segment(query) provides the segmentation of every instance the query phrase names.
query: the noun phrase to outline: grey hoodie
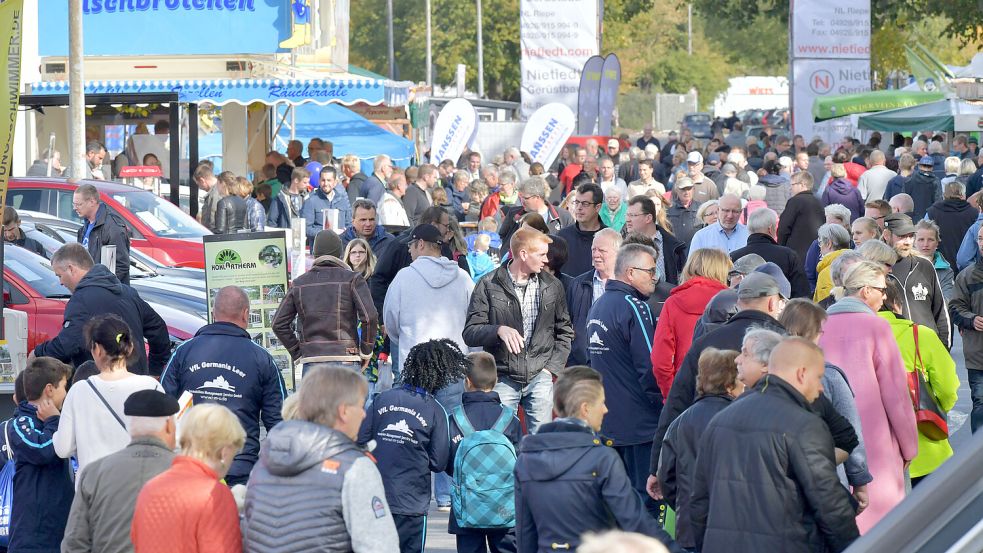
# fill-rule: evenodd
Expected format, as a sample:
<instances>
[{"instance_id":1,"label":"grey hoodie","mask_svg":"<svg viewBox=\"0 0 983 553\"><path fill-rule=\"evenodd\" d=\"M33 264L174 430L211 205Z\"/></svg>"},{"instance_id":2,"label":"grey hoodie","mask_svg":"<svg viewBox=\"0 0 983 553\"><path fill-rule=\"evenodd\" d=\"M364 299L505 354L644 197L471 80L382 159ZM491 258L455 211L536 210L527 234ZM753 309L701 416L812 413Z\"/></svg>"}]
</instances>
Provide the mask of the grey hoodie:
<instances>
[{"instance_id":1,"label":"grey hoodie","mask_svg":"<svg viewBox=\"0 0 983 553\"><path fill-rule=\"evenodd\" d=\"M389 338L399 344L399 363L401 367L412 346L434 339L446 338L455 342L466 352L467 348L462 335L465 324L471 294L474 288L474 284L469 274L459 267L456 262L442 257L423 256L418 258L407 267L398 272L387 292L383 310L383 320Z\"/></svg>"},{"instance_id":2,"label":"grey hoodie","mask_svg":"<svg viewBox=\"0 0 983 553\"><path fill-rule=\"evenodd\" d=\"M349 438L338 431L305 421L293 420L282 422L270 431L250 480L246 497L243 527L243 550L248 553L316 553L339 552L394 553L398 551L398 535L388 505L381 477L372 459Z\"/></svg>"}]
</instances>

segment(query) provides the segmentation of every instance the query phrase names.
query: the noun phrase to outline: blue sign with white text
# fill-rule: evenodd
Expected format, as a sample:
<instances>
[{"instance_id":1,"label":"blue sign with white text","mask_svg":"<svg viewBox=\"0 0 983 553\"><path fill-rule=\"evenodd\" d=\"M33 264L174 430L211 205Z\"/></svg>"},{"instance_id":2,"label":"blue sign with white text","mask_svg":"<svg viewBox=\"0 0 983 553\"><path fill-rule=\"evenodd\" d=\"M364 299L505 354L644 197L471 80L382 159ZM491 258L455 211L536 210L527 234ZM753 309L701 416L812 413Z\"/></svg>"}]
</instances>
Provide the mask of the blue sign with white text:
<instances>
[{"instance_id":1,"label":"blue sign with white text","mask_svg":"<svg viewBox=\"0 0 983 553\"><path fill-rule=\"evenodd\" d=\"M90 56L262 54L280 52L279 43L290 35L289 0L82 0L84 44L84 54ZM68 0L42 0L39 4L39 53L43 56L68 56Z\"/></svg>"}]
</instances>

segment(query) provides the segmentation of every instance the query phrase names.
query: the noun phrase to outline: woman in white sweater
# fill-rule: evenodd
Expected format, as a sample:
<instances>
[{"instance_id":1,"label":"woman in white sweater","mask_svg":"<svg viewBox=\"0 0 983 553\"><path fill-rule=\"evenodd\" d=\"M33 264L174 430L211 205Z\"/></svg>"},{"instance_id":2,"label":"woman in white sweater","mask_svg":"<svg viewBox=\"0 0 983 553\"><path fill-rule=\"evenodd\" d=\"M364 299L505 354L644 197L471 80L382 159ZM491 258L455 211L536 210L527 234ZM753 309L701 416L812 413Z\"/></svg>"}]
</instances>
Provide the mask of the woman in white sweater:
<instances>
[{"instance_id":1,"label":"woman in white sweater","mask_svg":"<svg viewBox=\"0 0 983 553\"><path fill-rule=\"evenodd\" d=\"M155 379L148 376L133 374L127 370L127 361L135 347L129 326L118 315L100 315L88 322L85 328L85 335L95 364L100 373L72 385L64 402L58 428L53 437L55 451L61 458L77 457L80 472L88 464L102 457L121 450L129 444L130 438L123 410L124 401L134 392L147 389L163 390Z\"/></svg>"}]
</instances>

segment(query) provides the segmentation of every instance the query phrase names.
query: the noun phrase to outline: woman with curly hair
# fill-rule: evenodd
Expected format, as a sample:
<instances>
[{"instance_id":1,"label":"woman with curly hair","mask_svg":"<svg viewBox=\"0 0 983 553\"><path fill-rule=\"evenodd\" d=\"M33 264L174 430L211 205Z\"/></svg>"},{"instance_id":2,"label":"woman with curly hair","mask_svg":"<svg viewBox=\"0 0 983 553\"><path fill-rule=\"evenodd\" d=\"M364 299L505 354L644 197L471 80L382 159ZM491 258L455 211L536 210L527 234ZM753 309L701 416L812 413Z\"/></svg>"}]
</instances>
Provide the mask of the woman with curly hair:
<instances>
[{"instance_id":1,"label":"woman with curly hair","mask_svg":"<svg viewBox=\"0 0 983 553\"><path fill-rule=\"evenodd\" d=\"M431 497L431 472L443 472L448 464L450 448L446 412L433 394L463 379L471 362L453 340L441 339L421 343L412 348L402 367L402 382L377 396L370 407L360 430L358 442L363 446L373 439L377 443L373 453L386 490L386 495L400 539L400 552L423 552L426 533L426 519Z\"/></svg>"}]
</instances>

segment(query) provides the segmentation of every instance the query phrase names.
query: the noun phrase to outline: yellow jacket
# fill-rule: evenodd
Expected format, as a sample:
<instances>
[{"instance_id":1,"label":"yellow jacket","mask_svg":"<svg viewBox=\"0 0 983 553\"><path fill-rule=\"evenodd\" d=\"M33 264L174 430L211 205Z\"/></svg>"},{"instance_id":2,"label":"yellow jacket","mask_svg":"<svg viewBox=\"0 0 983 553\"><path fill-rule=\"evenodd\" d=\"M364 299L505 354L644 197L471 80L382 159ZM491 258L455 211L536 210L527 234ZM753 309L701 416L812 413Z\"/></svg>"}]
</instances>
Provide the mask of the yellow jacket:
<instances>
[{"instance_id":1,"label":"yellow jacket","mask_svg":"<svg viewBox=\"0 0 983 553\"><path fill-rule=\"evenodd\" d=\"M823 256L817 265L817 271L818 275L816 288L814 294L814 301L818 303L828 297L833 286L831 278L831 272L830 267L834 260L850 249L841 249L827 254Z\"/></svg>"}]
</instances>

